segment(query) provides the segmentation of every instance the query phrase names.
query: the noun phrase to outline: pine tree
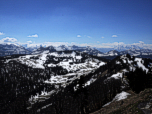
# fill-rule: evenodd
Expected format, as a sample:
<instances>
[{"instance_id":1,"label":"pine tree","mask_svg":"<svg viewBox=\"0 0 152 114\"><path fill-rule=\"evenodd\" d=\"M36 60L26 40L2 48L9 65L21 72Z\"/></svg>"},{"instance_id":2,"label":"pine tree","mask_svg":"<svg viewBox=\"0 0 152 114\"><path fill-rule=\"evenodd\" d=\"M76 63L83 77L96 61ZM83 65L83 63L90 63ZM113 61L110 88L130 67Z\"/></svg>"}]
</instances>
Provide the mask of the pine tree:
<instances>
[{"instance_id":1,"label":"pine tree","mask_svg":"<svg viewBox=\"0 0 152 114\"><path fill-rule=\"evenodd\" d=\"M81 105L80 110L81 108L81 114L83 114L88 113L89 109L88 111L88 91L86 87L85 86L84 76L80 76L80 79L77 84L78 84L78 87L75 93L76 96L81 98Z\"/></svg>"}]
</instances>

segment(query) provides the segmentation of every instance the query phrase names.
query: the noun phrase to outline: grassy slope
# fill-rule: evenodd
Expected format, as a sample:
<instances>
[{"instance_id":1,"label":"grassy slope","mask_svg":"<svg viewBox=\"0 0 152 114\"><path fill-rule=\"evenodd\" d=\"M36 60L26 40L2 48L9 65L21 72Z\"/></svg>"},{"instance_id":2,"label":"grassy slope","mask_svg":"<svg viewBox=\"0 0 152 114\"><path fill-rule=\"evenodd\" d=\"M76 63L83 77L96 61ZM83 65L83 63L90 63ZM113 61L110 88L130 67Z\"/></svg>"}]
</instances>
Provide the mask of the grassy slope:
<instances>
[{"instance_id":1,"label":"grassy slope","mask_svg":"<svg viewBox=\"0 0 152 114\"><path fill-rule=\"evenodd\" d=\"M121 102L122 101L116 101L105 107L93 113L90 114L144 114L142 110L138 108L138 106L139 104L144 102L146 101L150 101L151 98L148 96L152 96L152 89L150 88L148 89L146 89L138 94L136 94L131 90L125 91L131 94L131 95L127 97L129 98L122 100L125 102L121 105L120 106ZM152 111L152 106L148 109L151 111Z\"/></svg>"}]
</instances>

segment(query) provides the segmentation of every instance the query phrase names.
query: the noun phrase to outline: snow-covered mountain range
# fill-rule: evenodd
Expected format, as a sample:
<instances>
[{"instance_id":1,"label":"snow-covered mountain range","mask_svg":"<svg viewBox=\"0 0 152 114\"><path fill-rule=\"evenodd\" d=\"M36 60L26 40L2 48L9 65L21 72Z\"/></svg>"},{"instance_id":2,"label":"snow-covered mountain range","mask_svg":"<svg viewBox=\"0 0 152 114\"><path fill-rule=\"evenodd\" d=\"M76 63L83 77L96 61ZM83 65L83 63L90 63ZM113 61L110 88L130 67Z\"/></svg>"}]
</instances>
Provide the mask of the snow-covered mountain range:
<instances>
[{"instance_id":1,"label":"snow-covered mountain range","mask_svg":"<svg viewBox=\"0 0 152 114\"><path fill-rule=\"evenodd\" d=\"M33 54L43 53L43 51L47 51L52 52L59 51L72 50L76 50L82 52L88 53L88 54L101 57L112 56L116 56L120 55L127 54L127 53L134 56L141 56L152 55L152 50L150 49L141 49L137 46L135 46L137 47L133 46L126 48L128 47L124 48L128 50L122 51L120 51L120 52L116 50L111 50L105 53L101 52L95 48L92 48L88 46L89 47L80 47L73 45L74 46L69 46L61 45L63 46L55 47L51 46L47 47L41 47L32 53Z\"/></svg>"},{"instance_id":2,"label":"snow-covered mountain range","mask_svg":"<svg viewBox=\"0 0 152 114\"><path fill-rule=\"evenodd\" d=\"M116 46L113 48L108 48L107 51L102 52L100 51L105 49L93 48L89 46L85 47L80 47L75 45L71 46L69 46L61 45L57 47L53 46L43 47L42 46L38 47L29 47L27 48L26 44L25 47L17 45L11 44L0 44L0 56L3 56L15 54L40 54L46 52L46 51L51 52L63 51L70 50L74 50L87 53L88 54L95 56L102 57L109 57L121 55L129 53L128 54L135 56L145 57L146 56L152 56L152 50L150 49L141 48L141 47L133 45L125 45L127 46L121 45Z\"/></svg>"},{"instance_id":3,"label":"snow-covered mountain range","mask_svg":"<svg viewBox=\"0 0 152 114\"><path fill-rule=\"evenodd\" d=\"M97 48L98 50L105 53L112 50L117 50L119 52L132 49L138 49L136 50L143 49L152 49L151 47L145 46L141 43L137 43L139 44L126 44L128 45L124 44L119 44L112 46L114 47L108 48Z\"/></svg>"},{"instance_id":4,"label":"snow-covered mountain range","mask_svg":"<svg viewBox=\"0 0 152 114\"><path fill-rule=\"evenodd\" d=\"M121 55L126 54L127 54L127 53L131 55L136 56L148 55L152 55L152 50L148 49L138 49L134 48L132 49L131 49L123 51L120 52Z\"/></svg>"},{"instance_id":5,"label":"snow-covered mountain range","mask_svg":"<svg viewBox=\"0 0 152 114\"><path fill-rule=\"evenodd\" d=\"M38 49L34 51L33 52L32 54L44 53L42 52L46 51L53 52L58 51L73 50L74 50L87 53L91 55L97 56L99 54L103 54L103 53L94 48L88 47L90 46L84 47L80 47L73 45L74 46L70 46L60 45L62 46L55 47L51 46L45 47L41 47Z\"/></svg>"},{"instance_id":6,"label":"snow-covered mountain range","mask_svg":"<svg viewBox=\"0 0 152 114\"><path fill-rule=\"evenodd\" d=\"M118 46L114 46L114 50L116 50L120 52L121 51L132 49L137 49L137 50L141 49L145 49L136 45L116 45Z\"/></svg>"},{"instance_id":7,"label":"snow-covered mountain range","mask_svg":"<svg viewBox=\"0 0 152 114\"><path fill-rule=\"evenodd\" d=\"M17 54L30 54L31 52L23 47L18 45L10 44L0 44L0 56L10 55Z\"/></svg>"},{"instance_id":8,"label":"snow-covered mountain range","mask_svg":"<svg viewBox=\"0 0 152 114\"><path fill-rule=\"evenodd\" d=\"M112 50L108 52L102 54L98 54L99 57L103 57L112 56L116 56L120 55L129 54L133 56L147 57L145 56L149 57L147 56L152 56L152 50L148 49L138 49L132 48L134 49L131 49L119 52L115 50Z\"/></svg>"}]
</instances>

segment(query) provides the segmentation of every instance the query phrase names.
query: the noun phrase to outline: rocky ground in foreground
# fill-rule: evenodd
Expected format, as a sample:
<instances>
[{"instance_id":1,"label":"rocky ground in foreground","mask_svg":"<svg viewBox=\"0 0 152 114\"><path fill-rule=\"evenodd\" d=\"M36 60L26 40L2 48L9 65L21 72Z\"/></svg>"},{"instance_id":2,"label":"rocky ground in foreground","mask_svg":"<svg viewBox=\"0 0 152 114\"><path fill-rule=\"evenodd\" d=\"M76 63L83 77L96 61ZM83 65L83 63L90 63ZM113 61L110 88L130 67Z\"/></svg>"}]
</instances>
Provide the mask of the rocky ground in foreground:
<instances>
[{"instance_id":1,"label":"rocky ground in foreground","mask_svg":"<svg viewBox=\"0 0 152 114\"><path fill-rule=\"evenodd\" d=\"M152 114L152 88L149 88L142 91L138 94L135 93L131 90L125 91L130 94L132 95L129 95L127 99L122 100L113 102L107 106L104 107L97 111L93 113L90 114Z\"/></svg>"}]
</instances>

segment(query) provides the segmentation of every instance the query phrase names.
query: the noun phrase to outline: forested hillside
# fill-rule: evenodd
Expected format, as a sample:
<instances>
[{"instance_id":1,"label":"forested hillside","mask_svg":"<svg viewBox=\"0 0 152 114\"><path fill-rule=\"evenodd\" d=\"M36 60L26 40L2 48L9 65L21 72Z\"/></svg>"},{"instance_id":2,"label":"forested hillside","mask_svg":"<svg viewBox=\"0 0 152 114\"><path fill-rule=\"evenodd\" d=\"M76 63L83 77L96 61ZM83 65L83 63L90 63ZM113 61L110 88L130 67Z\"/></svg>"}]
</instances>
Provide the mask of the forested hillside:
<instances>
[{"instance_id":1,"label":"forested hillside","mask_svg":"<svg viewBox=\"0 0 152 114\"><path fill-rule=\"evenodd\" d=\"M5 59L7 58L1 58L0 65L0 92L1 98L0 105L1 103L0 110L1 112L14 114L21 113L33 113L64 114L86 114L94 112L100 109L107 103L111 101L118 94L124 91L131 89L137 93L138 93L146 88L151 88L151 65L152 61L150 59L146 59L136 58L127 54L127 55L120 56L110 61L106 60L106 63L102 63L104 59L98 59L98 57L94 58L95 57L75 52L64 52L64 57L61 51L59 56L48 54L24 56L13 58ZM44 67L37 68L30 64L29 65L30 61L38 60L39 64ZM66 59L66 64L71 61L72 62L65 67L60 64ZM70 65L72 68L72 65L80 65L74 70L70 70ZM52 67L47 65L52 64ZM41 59L44 63L42 65ZM46 57L44 62L44 56ZM77 66L73 66L74 69ZM90 62L89 64L88 59ZM30 59L27 58L30 57Z\"/></svg>"}]
</instances>

